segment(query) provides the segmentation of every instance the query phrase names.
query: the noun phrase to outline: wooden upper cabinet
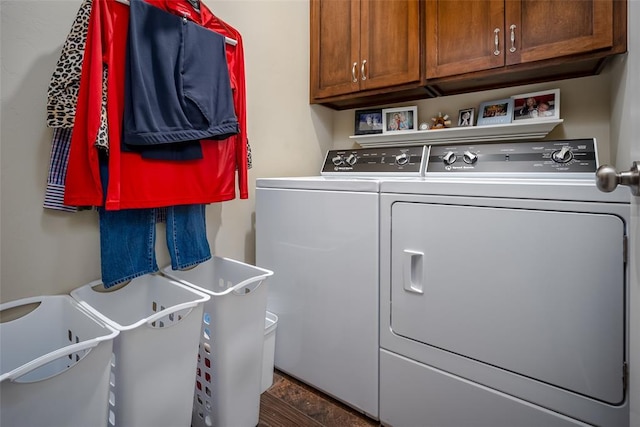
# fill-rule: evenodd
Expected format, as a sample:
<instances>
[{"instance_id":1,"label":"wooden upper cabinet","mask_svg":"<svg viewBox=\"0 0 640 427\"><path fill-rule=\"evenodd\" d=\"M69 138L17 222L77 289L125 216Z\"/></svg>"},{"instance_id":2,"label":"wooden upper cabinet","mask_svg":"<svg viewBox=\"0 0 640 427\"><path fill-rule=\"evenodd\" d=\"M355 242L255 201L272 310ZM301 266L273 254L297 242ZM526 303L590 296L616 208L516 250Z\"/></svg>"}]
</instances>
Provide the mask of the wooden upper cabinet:
<instances>
[{"instance_id":1,"label":"wooden upper cabinet","mask_svg":"<svg viewBox=\"0 0 640 427\"><path fill-rule=\"evenodd\" d=\"M360 62L360 0L345 1L311 0L310 20L311 36L310 76L311 88L311 97L322 98L355 91L359 89L359 80L356 73Z\"/></svg>"},{"instance_id":2,"label":"wooden upper cabinet","mask_svg":"<svg viewBox=\"0 0 640 427\"><path fill-rule=\"evenodd\" d=\"M613 28L613 0L582 0L578 1L548 0L523 0L521 1L506 1L505 29L506 43L506 64L510 65L591 52L596 50L612 48L614 43ZM514 42L511 41L512 33Z\"/></svg>"},{"instance_id":3,"label":"wooden upper cabinet","mask_svg":"<svg viewBox=\"0 0 640 427\"><path fill-rule=\"evenodd\" d=\"M504 58L501 54L495 55L496 36L501 44L504 21L505 0L497 0L433 1L427 1L425 14L426 22L426 73L427 79L461 74L504 66Z\"/></svg>"},{"instance_id":4,"label":"wooden upper cabinet","mask_svg":"<svg viewBox=\"0 0 640 427\"><path fill-rule=\"evenodd\" d=\"M419 0L396 0L392 1L370 0L311 0L311 19L310 94L312 102L319 99L400 85L420 81L420 23Z\"/></svg>"},{"instance_id":5,"label":"wooden upper cabinet","mask_svg":"<svg viewBox=\"0 0 640 427\"><path fill-rule=\"evenodd\" d=\"M587 53L614 47L613 8L614 0L426 0L425 22L426 54L426 79L439 78L508 66Z\"/></svg>"}]
</instances>

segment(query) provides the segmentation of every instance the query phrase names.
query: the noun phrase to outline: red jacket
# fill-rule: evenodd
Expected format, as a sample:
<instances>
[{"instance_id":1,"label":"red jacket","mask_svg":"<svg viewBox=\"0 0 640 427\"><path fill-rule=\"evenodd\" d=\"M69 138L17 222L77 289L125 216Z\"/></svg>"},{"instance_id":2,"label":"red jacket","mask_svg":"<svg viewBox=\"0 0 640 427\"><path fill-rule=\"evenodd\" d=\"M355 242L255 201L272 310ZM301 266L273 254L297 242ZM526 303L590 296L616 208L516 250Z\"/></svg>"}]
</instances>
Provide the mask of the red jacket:
<instances>
[{"instance_id":1,"label":"red jacket","mask_svg":"<svg viewBox=\"0 0 640 427\"><path fill-rule=\"evenodd\" d=\"M240 134L222 141L202 141L203 159L187 161L172 161L144 159L137 153L120 151L124 105L124 71L129 7L113 0L93 0L78 100L76 118L71 142L65 192L65 204L80 206L104 206L108 210L158 207L185 204L201 204L225 201L236 198L235 179L237 170L240 198L248 199L247 178L246 109L242 44L240 35L218 19L202 4L200 13L195 12L186 0L145 0L150 4L175 14L184 15L206 27L238 41L238 46L227 45L227 57L234 93L234 104L241 129ZM108 67L107 94L107 109L109 132L109 182L106 198L102 191L99 171L98 152L94 145L100 122L103 63Z\"/></svg>"}]
</instances>

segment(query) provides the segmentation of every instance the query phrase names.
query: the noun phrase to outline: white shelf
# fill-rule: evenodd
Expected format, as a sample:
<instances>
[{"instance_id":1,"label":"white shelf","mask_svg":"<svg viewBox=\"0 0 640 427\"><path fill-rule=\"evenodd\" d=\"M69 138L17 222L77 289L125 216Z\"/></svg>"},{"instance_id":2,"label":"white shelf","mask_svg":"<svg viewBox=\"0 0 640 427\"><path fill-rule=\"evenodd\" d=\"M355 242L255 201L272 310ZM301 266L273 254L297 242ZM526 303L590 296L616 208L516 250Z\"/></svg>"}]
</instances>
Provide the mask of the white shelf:
<instances>
[{"instance_id":1,"label":"white shelf","mask_svg":"<svg viewBox=\"0 0 640 427\"><path fill-rule=\"evenodd\" d=\"M465 127L459 127L420 131L411 131L386 134L358 135L349 136L361 146L367 148L417 145L421 144L438 145L456 143L488 143L507 140L527 140L543 138L558 125L562 123L564 119L536 119L501 125L492 125Z\"/></svg>"}]
</instances>

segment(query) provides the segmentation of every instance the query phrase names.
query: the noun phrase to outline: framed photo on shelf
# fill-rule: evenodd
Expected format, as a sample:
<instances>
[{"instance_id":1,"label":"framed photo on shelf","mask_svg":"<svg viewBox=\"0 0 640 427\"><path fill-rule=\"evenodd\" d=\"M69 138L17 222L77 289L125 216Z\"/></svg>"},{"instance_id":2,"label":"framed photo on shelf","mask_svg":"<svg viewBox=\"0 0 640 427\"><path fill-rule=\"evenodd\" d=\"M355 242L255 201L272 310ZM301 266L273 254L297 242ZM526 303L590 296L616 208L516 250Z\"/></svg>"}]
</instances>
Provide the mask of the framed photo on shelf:
<instances>
[{"instance_id":1,"label":"framed photo on shelf","mask_svg":"<svg viewBox=\"0 0 640 427\"><path fill-rule=\"evenodd\" d=\"M417 106L411 106L409 107L405 107L382 109L383 123L383 133L395 133L411 131L417 131Z\"/></svg>"},{"instance_id":2,"label":"framed photo on shelf","mask_svg":"<svg viewBox=\"0 0 640 427\"><path fill-rule=\"evenodd\" d=\"M479 126L486 125L507 124L511 123L512 119L514 100L513 98L500 99L502 100L489 101L481 103L479 108L477 124Z\"/></svg>"},{"instance_id":3,"label":"framed photo on shelf","mask_svg":"<svg viewBox=\"0 0 640 427\"><path fill-rule=\"evenodd\" d=\"M458 118L458 122L457 126L460 127L466 127L473 126L474 124L475 109L473 108L466 108L468 109L459 110Z\"/></svg>"},{"instance_id":4,"label":"framed photo on shelf","mask_svg":"<svg viewBox=\"0 0 640 427\"><path fill-rule=\"evenodd\" d=\"M365 110L355 110L355 135L380 134L383 132L383 126L382 109L369 109Z\"/></svg>"},{"instance_id":5,"label":"framed photo on shelf","mask_svg":"<svg viewBox=\"0 0 640 427\"><path fill-rule=\"evenodd\" d=\"M558 88L551 90L515 95L511 97L514 100L513 121L537 119L560 119L560 92Z\"/></svg>"}]
</instances>

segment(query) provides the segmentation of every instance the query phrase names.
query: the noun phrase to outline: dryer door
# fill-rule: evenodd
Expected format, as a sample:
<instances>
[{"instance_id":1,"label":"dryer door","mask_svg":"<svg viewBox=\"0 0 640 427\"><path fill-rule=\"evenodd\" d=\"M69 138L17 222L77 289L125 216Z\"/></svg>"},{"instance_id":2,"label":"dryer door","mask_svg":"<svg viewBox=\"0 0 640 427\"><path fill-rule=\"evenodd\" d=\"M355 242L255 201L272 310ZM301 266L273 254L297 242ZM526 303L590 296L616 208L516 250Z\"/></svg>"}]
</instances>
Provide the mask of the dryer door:
<instances>
[{"instance_id":1,"label":"dryer door","mask_svg":"<svg viewBox=\"0 0 640 427\"><path fill-rule=\"evenodd\" d=\"M622 373L625 352L624 345L625 294L623 241L625 229L623 221L615 215L490 207L396 202L392 207L391 326L395 334L612 404L622 403L624 395Z\"/></svg>"}]
</instances>

